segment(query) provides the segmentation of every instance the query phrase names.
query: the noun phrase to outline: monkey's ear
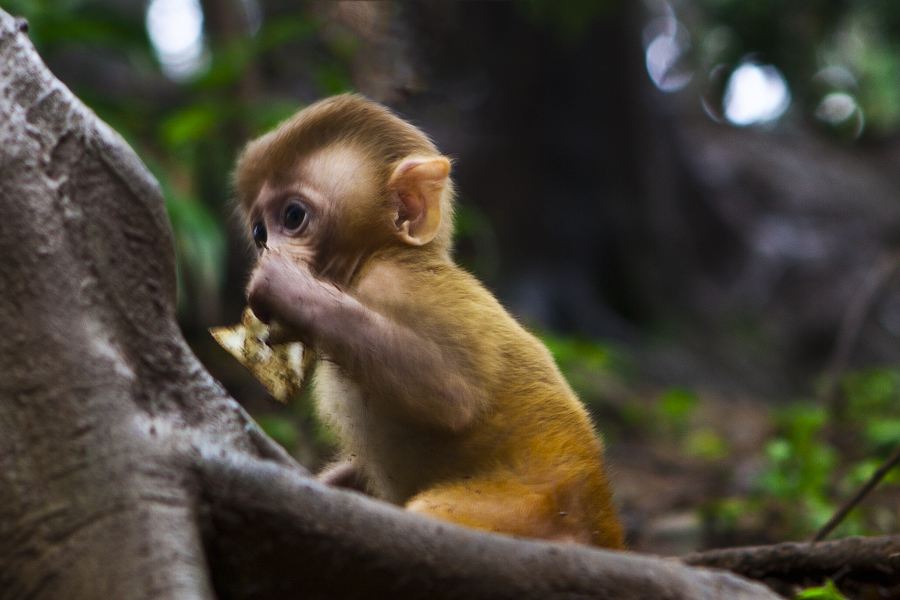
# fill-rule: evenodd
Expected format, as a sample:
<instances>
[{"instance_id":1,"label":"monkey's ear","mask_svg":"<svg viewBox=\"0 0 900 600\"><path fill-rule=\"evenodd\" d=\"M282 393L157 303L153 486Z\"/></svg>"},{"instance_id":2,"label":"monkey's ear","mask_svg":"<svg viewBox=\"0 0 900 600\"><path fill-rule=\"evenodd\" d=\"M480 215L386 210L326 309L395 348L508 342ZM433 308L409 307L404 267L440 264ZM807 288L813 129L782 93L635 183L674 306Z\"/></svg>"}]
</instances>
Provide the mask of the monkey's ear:
<instances>
[{"instance_id":1,"label":"monkey's ear","mask_svg":"<svg viewBox=\"0 0 900 600\"><path fill-rule=\"evenodd\" d=\"M395 223L399 237L409 244L419 246L424 245L431 241L437 234L442 218L440 200L447 183L450 169L450 161L441 155L431 157L407 157L395 169L389 180L388 187L395 195L398 201L397 213Z\"/></svg>"}]
</instances>

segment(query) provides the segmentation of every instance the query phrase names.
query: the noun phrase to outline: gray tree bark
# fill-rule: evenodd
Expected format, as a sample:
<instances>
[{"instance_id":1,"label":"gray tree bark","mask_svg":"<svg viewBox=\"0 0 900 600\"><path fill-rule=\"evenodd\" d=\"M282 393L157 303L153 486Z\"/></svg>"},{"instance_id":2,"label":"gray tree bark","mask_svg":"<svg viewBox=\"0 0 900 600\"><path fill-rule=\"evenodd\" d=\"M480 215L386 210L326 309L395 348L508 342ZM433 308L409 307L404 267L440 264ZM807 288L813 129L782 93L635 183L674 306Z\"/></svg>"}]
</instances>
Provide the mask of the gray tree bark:
<instances>
[{"instance_id":1,"label":"gray tree bark","mask_svg":"<svg viewBox=\"0 0 900 600\"><path fill-rule=\"evenodd\" d=\"M0 392L0 599L201 598L542 598L777 598L769 589L728 573L689 567L677 561L490 535L420 518L366 497L321 486L272 442L199 363L185 343L174 319L175 287L172 238L158 186L130 148L48 72L33 49L21 23L0 10Z\"/></svg>"}]
</instances>

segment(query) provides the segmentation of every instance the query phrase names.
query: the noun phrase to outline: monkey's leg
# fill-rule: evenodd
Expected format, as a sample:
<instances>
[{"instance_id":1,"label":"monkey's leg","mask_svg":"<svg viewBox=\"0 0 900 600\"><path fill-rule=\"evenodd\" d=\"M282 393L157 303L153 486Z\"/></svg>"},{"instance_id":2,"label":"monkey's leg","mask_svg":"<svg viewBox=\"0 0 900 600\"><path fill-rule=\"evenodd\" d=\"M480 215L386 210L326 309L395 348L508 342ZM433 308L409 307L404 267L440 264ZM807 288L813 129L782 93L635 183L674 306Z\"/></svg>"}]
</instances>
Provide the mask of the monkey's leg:
<instances>
[{"instance_id":1,"label":"monkey's leg","mask_svg":"<svg viewBox=\"0 0 900 600\"><path fill-rule=\"evenodd\" d=\"M581 522L580 515L561 510L551 494L515 481L504 482L468 480L458 483L441 485L422 492L411 499L405 506L410 511L473 528L512 535L561 541L591 542L590 528Z\"/></svg>"}]
</instances>

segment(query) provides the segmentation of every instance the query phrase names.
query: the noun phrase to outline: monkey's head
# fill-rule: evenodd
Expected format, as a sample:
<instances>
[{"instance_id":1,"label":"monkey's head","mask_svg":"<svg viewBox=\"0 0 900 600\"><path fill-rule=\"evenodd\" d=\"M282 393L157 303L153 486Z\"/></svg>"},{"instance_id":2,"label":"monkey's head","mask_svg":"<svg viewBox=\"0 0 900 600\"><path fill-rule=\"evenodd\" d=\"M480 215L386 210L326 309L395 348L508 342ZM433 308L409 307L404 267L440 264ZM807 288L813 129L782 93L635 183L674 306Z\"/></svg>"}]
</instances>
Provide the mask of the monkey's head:
<instances>
[{"instance_id":1,"label":"monkey's head","mask_svg":"<svg viewBox=\"0 0 900 600\"><path fill-rule=\"evenodd\" d=\"M453 189L449 177L450 161L441 155L425 134L380 105L356 95L347 94L328 98L301 110L272 131L249 143L240 155L234 175L234 183L248 231L258 246L276 248L309 265L319 275L347 283L371 253L387 248L449 255L452 231Z\"/></svg>"}]
</instances>

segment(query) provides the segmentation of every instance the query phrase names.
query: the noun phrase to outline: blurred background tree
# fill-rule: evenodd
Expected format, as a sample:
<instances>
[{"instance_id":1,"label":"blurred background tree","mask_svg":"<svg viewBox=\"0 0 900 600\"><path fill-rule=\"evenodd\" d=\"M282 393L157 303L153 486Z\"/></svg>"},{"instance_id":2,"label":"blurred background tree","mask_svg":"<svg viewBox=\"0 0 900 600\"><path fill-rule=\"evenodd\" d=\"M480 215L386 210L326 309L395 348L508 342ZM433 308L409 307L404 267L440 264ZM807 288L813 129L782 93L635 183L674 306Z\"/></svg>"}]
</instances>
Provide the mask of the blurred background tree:
<instances>
[{"instance_id":1,"label":"blurred background tree","mask_svg":"<svg viewBox=\"0 0 900 600\"><path fill-rule=\"evenodd\" d=\"M728 0L523 0L515 2L291 2L283 0L2 0L3 9L29 19L31 36L51 69L135 147L163 185L176 240L180 283L179 316L186 336L201 359L272 435L313 468L328 458L332 440L316 424L307 398L281 410L210 340L207 327L237 321L252 253L232 209L228 172L241 145L302 106L326 95L353 89L386 103L431 133L443 150L455 158L460 199L457 256L545 339L607 436L619 496L634 547L673 552L735 541L771 541L810 534L900 440L900 254L900 4L889 0L807 0L792 3ZM840 533L897 532L897 474L845 523Z\"/></svg>"}]
</instances>

